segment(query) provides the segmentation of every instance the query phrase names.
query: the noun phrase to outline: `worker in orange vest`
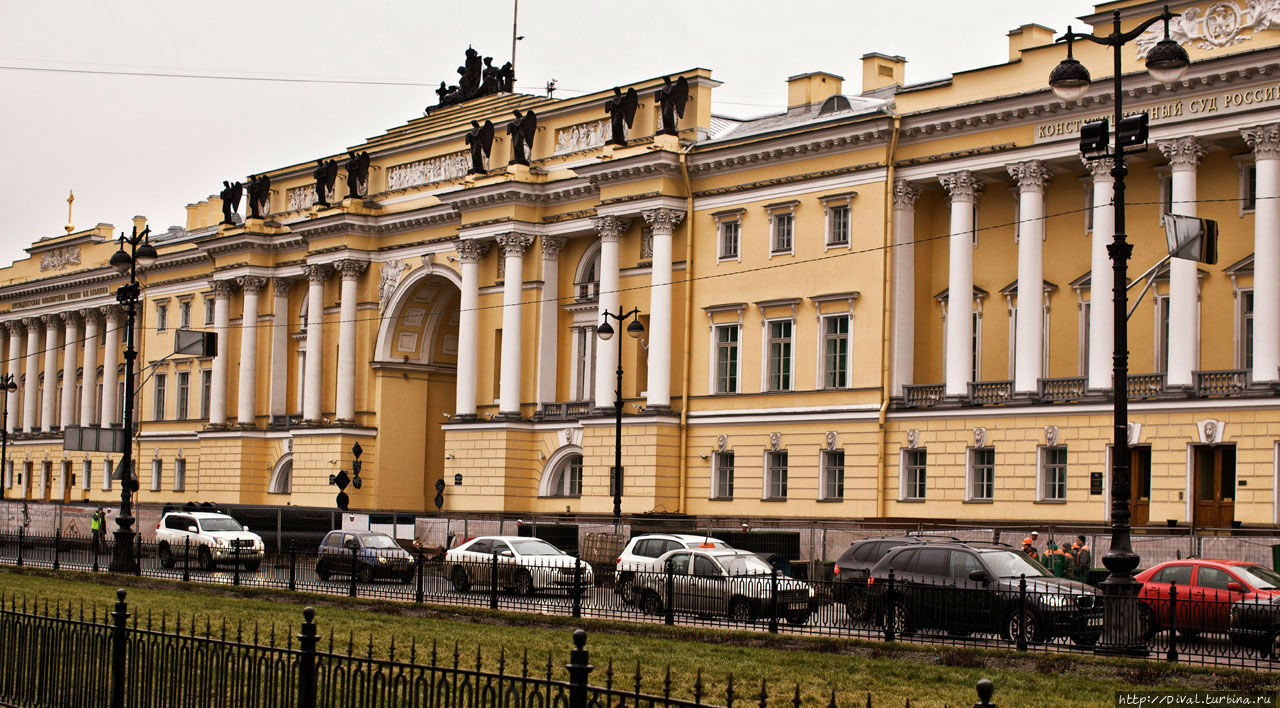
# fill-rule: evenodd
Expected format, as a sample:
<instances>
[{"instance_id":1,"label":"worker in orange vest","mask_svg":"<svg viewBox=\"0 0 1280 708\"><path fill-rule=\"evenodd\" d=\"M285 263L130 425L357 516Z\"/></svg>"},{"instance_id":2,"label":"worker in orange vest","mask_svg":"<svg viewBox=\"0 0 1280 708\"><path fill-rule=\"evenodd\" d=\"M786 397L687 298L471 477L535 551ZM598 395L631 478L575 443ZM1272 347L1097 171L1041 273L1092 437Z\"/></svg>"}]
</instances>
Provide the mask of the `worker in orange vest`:
<instances>
[{"instance_id":1,"label":"worker in orange vest","mask_svg":"<svg viewBox=\"0 0 1280 708\"><path fill-rule=\"evenodd\" d=\"M1072 545L1076 561L1077 577L1083 581L1087 575L1092 566L1092 561L1091 552L1087 544L1087 539L1082 533L1076 537L1076 541Z\"/></svg>"},{"instance_id":2,"label":"worker in orange vest","mask_svg":"<svg viewBox=\"0 0 1280 708\"><path fill-rule=\"evenodd\" d=\"M1039 560L1039 555L1034 547L1032 537L1025 537L1023 543L1022 552L1034 560Z\"/></svg>"}]
</instances>

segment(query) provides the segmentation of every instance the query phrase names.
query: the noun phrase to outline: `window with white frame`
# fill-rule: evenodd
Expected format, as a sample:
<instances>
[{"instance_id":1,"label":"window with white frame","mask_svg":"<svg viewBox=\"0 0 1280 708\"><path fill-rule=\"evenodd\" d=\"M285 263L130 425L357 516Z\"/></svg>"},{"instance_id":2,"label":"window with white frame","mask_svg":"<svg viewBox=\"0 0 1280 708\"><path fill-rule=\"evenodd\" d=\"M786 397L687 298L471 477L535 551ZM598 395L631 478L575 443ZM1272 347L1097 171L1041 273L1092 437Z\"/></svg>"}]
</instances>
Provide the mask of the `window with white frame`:
<instances>
[{"instance_id":1,"label":"window with white frame","mask_svg":"<svg viewBox=\"0 0 1280 708\"><path fill-rule=\"evenodd\" d=\"M1170 296L1166 294L1154 294L1155 312L1155 360L1153 370L1157 373L1165 373L1167 369L1167 361L1169 342Z\"/></svg>"},{"instance_id":2,"label":"window with white frame","mask_svg":"<svg viewBox=\"0 0 1280 708\"><path fill-rule=\"evenodd\" d=\"M788 491L788 451L782 451L769 451L765 453L766 467L765 471L766 475L765 486L767 499L786 499Z\"/></svg>"},{"instance_id":3,"label":"window with white frame","mask_svg":"<svg viewBox=\"0 0 1280 708\"><path fill-rule=\"evenodd\" d=\"M186 462L185 458L176 458L174 465L174 474L173 491L178 492L185 491L185 484Z\"/></svg>"},{"instance_id":4,"label":"window with white frame","mask_svg":"<svg viewBox=\"0 0 1280 708\"><path fill-rule=\"evenodd\" d=\"M767 358L768 364L767 391L787 391L792 389L793 341L793 323L790 319L768 321L766 325L767 335Z\"/></svg>"},{"instance_id":5,"label":"window with white frame","mask_svg":"<svg viewBox=\"0 0 1280 708\"><path fill-rule=\"evenodd\" d=\"M211 369L202 369L200 373L201 396L200 401L200 420L209 418L211 391Z\"/></svg>"},{"instance_id":6,"label":"window with white frame","mask_svg":"<svg viewBox=\"0 0 1280 708\"><path fill-rule=\"evenodd\" d=\"M900 486L902 499L910 501L922 501L926 498L927 476L927 450L923 448L902 449Z\"/></svg>"},{"instance_id":7,"label":"window with white frame","mask_svg":"<svg viewBox=\"0 0 1280 708\"><path fill-rule=\"evenodd\" d=\"M971 350L972 362L970 376L972 381L981 381L982 341L982 298L985 294L979 295L975 294L975 300L972 306L971 315L972 330L971 335ZM946 361L948 354L947 337L946 333L949 326L950 318L947 299L945 292L934 298L941 304L943 321L943 360Z\"/></svg>"},{"instance_id":8,"label":"window with white frame","mask_svg":"<svg viewBox=\"0 0 1280 708\"><path fill-rule=\"evenodd\" d=\"M786 254L793 252L794 238L794 214L791 208L779 206L769 209L770 219L770 255Z\"/></svg>"},{"instance_id":9,"label":"window with white frame","mask_svg":"<svg viewBox=\"0 0 1280 708\"><path fill-rule=\"evenodd\" d=\"M1092 180L1088 177L1085 177L1080 180L1084 186L1084 213L1083 211L1085 230L1085 234L1090 234L1093 229L1093 214L1095 197Z\"/></svg>"},{"instance_id":10,"label":"window with white frame","mask_svg":"<svg viewBox=\"0 0 1280 708\"><path fill-rule=\"evenodd\" d=\"M1239 213L1243 214L1254 212L1256 204L1257 170L1252 154L1235 155L1238 172Z\"/></svg>"},{"instance_id":11,"label":"window with white frame","mask_svg":"<svg viewBox=\"0 0 1280 708\"><path fill-rule=\"evenodd\" d=\"M112 481L113 467L111 458L106 458L103 463L101 482L101 491L110 491L112 488Z\"/></svg>"},{"instance_id":12,"label":"window with white frame","mask_svg":"<svg viewBox=\"0 0 1280 708\"><path fill-rule=\"evenodd\" d=\"M558 462L552 474L547 490L550 497L580 497L582 488L583 458L581 454L574 453L567 455Z\"/></svg>"},{"instance_id":13,"label":"window with white frame","mask_svg":"<svg viewBox=\"0 0 1280 708\"><path fill-rule=\"evenodd\" d=\"M164 420L166 416L165 404L167 395L167 374L163 373L156 373L154 379L154 391L153 420Z\"/></svg>"},{"instance_id":14,"label":"window with white frame","mask_svg":"<svg viewBox=\"0 0 1280 708\"><path fill-rule=\"evenodd\" d=\"M733 451L723 451L713 453L712 470L712 499L732 499L734 495L734 477L735 455Z\"/></svg>"},{"instance_id":15,"label":"window with white frame","mask_svg":"<svg viewBox=\"0 0 1280 708\"><path fill-rule=\"evenodd\" d=\"M851 207L846 203L828 205L827 215L827 246L846 246L850 244L851 216Z\"/></svg>"},{"instance_id":16,"label":"window with white frame","mask_svg":"<svg viewBox=\"0 0 1280 708\"><path fill-rule=\"evenodd\" d=\"M191 327L191 312L192 304L190 299L179 301L180 315L180 328L187 329Z\"/></svg>"},{"instance_id":17,"label":"window with white frame","mask_svg":"<svg viewBox=\"0 0 1280 708\"><path fill-rule=\"evenodd\" d=\"M92 464L90 460L86 459L82 461L81 476L81 489L87 491L91 489L92 477Z\"/></svg>"},{"instance_id":18,"label":"window with white frame","mask_svg":"<svg viewBox=\"0 0 1280 708\"><path fill-rule=\"evenodd\" d=\"M845 450L840 449L836 450L822 450L821 455L821 482L822 498L826 500L840 500L844 499L845 475Z\"/></svg>"},{"instance_id":19,"label":"window with white frame","mask_svg":"<svg viewBox=\"0 0 1280 708\"><path fill-rule=\"evenodd\" d=\"M1159 206L1161 215L1173 212L1173 200L1172 179L1169 171L1166 169L1161 171L1159 178Z\"/></svg>"},{"instance_id":20,"label":"window with white frame","mask_svg":"<svg viewBox=\"0 0 1280 708\"><path fill-rule=\"evenodd\" d=\"M155 307L156 325L156 332L164 332L167 328L167 315L168 307L167 303L161 303L157 302Z\"/></svg>"},{"instance_id":21,"label":"window with white frame","mask_svg":"<svg viewBox=\"0 0 1280 708\"><path fill-rule=\"evenodd\" d=\"M1015 298L1011 298L1009 310L1010 323L1009 328L1009 377L1013 379L1016 374L1016 356L1017 344L1018 312ZM1042 308L1041 327L1041 373L1043 377L1049 377L1049 363L1050 359L1049 332L1050 319L1047 304L1048 293L1045 293L1046 305Z\"/></svg>"},{"instance_id":22,"label":"window with white frame","mask_svg":"<svg viewBox=\"0 0 1280 708\"><path fill-rule=\"evenodd\" d=\"M597 300L599 291L600 271L600 246L598 242L587 248L580 260L575 275L575 285L576 299L580 301Z\"/></svg>"},{"instance_id":23,"label":"window with white frame","mask_svg":"<svg viewBox=\"0 0 1280 708\"><path fill-rule=\"evenodd\" d=\"M849 388L850 334L850 318L848 314L841 314L822 317L823 328L822 365L823 387L829 389Z\"/></svg>"},{"instance_id":24,"label":"window with white frame","mask_svg":"<svg viewBox=\"0 0 1280 708\"><path fill-rule=\"evenodd\" d=\"M740 341L740 326L736 324L722 324L715 326L716 357L715 382L715 393L720 394L739 393Z\"/></svg>"},{"instance_id":25,"label":"window with white frame","mask_svg":"<svg viewBox=\"0 0 1280 708\"><path fill-rule=\"evenodd\" d=\"M1088 376L1090 333L1091 301L1085 300L1080 303L1079 312L1078 335L1078 375L1082 377Z\"/></svg>"},{"instance_id":26,"label":"window with white frame","mask_svg":"<svg viewBox=\"0 0 1280 708\"><path fill-rule=\"evenodd\" d=\"M183 371L177 373L176 410L176 416L178 420L187 419L189 415L190 372Z\"/></svg>"},{"instance_id":27,"label":"window with white frame","mask_svg":"<svg viewBox=\"0 0 1280 708\"><path fill-rule=\"evenodd\" d=\"M718 259L723 260L736 260L740 258L740 238L741 224L738 218L723 220L719 222L719 238Z\"/></svg>"},{"instance_id":28,"label":"window with white frame","mask_svg":"<svg viewBox=\"0 0 1280 708\"><path fill-rule=\"evenodd\" d=\"M204 326L212 326L215 318L215 298L207 296L203 299L204 311Z\"/></svg>"},{"instance_id":29,"label":"window with white frame","mask_svg":"<svg viewBox=\"0 0 1280 708\"><path fill-rule=\"evenodd\" d=\"M968 501L992 501L994 497L994 480L995 458L994 447L976 447L967 449L967 471L966 496Z\"/></svg>"},{"instance_id":30,"label":"window with white frame","mask_svg":"<svg viewBox=\"0 0 1280 708\"><path fill-rule=\"evenodd\" d=\"M159 491L161 488L162 472L162 460L158 459L152 459L151 472L151 491Z\"/></svg>"},{"instance_id":31,"label":"window with white frame","mask_svg":"<svg viewBox=\"0 0 1280 708\"><path fill-rule=\"evenodd\" d=\"M1039 500L1044 501L1065 501L1067 490L1067 446L1041 446L1039 450Z\"/></svg>"},{"instance_id":32,"label":"window with white frame","mask_svg":"<svg viewBox=\"0 0 1280 708\"><path fill-rule=\"evenodd\" d=\"M1254 289L1242 289L1237 292L1238 312L1236 347L1236 360L1238 368L1252 371L1253 361L1254 313Z\"/></svg>"},{"instance_id":33,"label":"window with white frame","mask_svg":"<svg viewBox=\"0 0 1280 708\"><path fill-rule=\"evenodd\" d=\"M14 484L13 465L13 461L7 461L5 465L4 472L5 488L12 488Z\"/></svg>"}]
</instances>

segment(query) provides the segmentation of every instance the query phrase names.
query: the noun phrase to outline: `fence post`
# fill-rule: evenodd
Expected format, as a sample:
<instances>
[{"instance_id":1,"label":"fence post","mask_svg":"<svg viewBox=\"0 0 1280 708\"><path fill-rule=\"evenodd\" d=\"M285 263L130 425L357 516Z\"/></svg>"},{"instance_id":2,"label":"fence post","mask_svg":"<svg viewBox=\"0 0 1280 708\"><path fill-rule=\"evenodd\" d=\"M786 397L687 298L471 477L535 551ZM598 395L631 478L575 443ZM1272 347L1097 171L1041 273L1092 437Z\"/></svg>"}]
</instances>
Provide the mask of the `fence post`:
<instances>
[{"instance_id":1,"label":"fence post","mask_svg":"<svg viewBox=\"0 0 1280 708\"><path fill-rule=\"evenodd\" d=\"M778 569L774 568L771 573L770 578L770 617L768 625L768 632L777 634L778 630Z\"/></svg>"},{"instance_id":2,"label":"fence post","mask_svg":"<svg viewBox=\"0 0 1280 708\"><path fill-rule=\"evenodd\" d=\"M16 566L20 567L23 566L23 546L25 535L25 528L20 526L18 530L18 540L17 549Z\"/></svg>"},{"instance_id":3,"label":"fence post","mask_svg":"<svg viewBox=\"0 0 1280 708\"><path fill-rule=\"evenodd\" d=\"M1177 639L1177 587L1176 582L1170 582L1169 605L1170 612L1169 625L1169 645L1166 658L1169 662L1178 662Z\"/></svg>"},{"instance_id":4,"label":"fence post","mask_svg":"<svg viewBox=\"0 0 1280 708\"><path fill-rule=\"evenodd\" d=\"M589 661L589 654L585 647L587 635L584 629L574 629L573 636L574 648L570 653L570 662L566 666L569 676L569 708L587 708L587 697L588 677L593 668Z\"/></svg>"},{"instance_id":5,"label":"fence post","mask_svg":"<svg viewBox=\"0 0 1280 708\"><path fill-rule=\"evenodd\" d=\"M672 564L668 563L665 570L666 575L664 608L665 614L664 623L669 626L674 624L674 576Z\"/></svg>"},{"instance_id":6,"label":"fence post","mask_svg":"<svg viewBox=\"0 0 1280 708\"><path fill-rule=\"evenodd\" d=\"M92 543L93 567L93 572L96 574L99 570L99 549L100 537L95 537ZM105 529L105 521L103 521L103 527L100 532L101 537L105 537L106 530Z\"/></svg>"},{"instance_id":7,"label":"fence post","mask_svg":"<svg viewBox=\"0 0 1280 708\"><path fill-rule=\"evenodd\" d=\"M892 566L890 566L887 581L887 586L884 597L885 597L883 612L883 624L884 640L887 642L895 642L894 614L894 586L895 578Z\"/></svg>"},{"instance_id":8,"label":"fence post","mask_svg":"<svg viewBox=\"0 0 1280 708\"><path fill-rule=\"evenodd\" d=\"M55 528L54 549L53 562L52 569L56 571L60 569L60 552L61 530L60 526Z\"/></svg>"},{"instance_id":9,"label":"fence post","mask_svg":"<svg viewBox=\"0 0 1280 708\"><path fill-rule=\"evenodd\" d=\"M124 708L124 684L126 672L126 644L127 622L129 615L127 605L125 601L126 591L122 588L117 590L118 601L112 614L113 619L112 632L112 656L110 684L110 708Z\"/></svg>"},{"instance_id":10,"label":"fence post","mask_svg":"<svg viewBox=\"0 0 1280 708\"><path fill-rule=\"evenodd\" d=\"M190 565L191 538L189 534L185 538L185 548L183 558L183 576L182 578L185 583L190 581L189 563Z\"/></svg>"},{"instance_id":11,"label":"fence post","mask_svg":"<svg viewBox=\"0 0 1280 708\"><path fill-rule=\"evenodd\" d=\"M141 576L142 560L142 536L139 531L136 535L135 559L134 568L134 574L137 576Z\"/></svg>"},{"instance_id":12,"label":"fence post","mask_svg":"<svg viewBox=\"0 0 1280 708\"><path fill-rule=\"evenodd\" d=\"M415 603L422 603L424 599L424 568L425 558L421 548L415 548L416 562L416 582Z\"/></svg>"},{"instance_id":13,"label":"fence post","mask_svg":"<svg viewBox=\"0 0 1280 708\"><path fill-rule=\"evenodd\" d=\"M357 597L357 580L359 568L358 567L358 549L354 546L350 549L351 553L350 575L349 592L349 597L353 598Z\"/></svg>"},{"instance_id":14,"label":"fence post","mask_svg":"<svg viewBox=\"0 0 1280 708\"><path fill-rule=\"evenodd\" d=\"M994 685L992 681L984 678L978 681L976 688L979 697L979 701L974 704L974 708L997 708L995 704L991 703L991 698L994 692Z\"/></svg>"},{"instance_id":15,"label":"fence post","mask_svg":"<svg viewBox=\"0 0 1280 708\"><path fill-rule=\"evenodd\" d=\"M494 610L498 609L498 554L496 546L492 552L491 561L490 594L490 609Z\"/></svg>"},{"instance_id":16,"label":"fence post","mask_svg":"<svg viewBox=\"0 0 1280 708\"><path fill-rule=\"evenodd\" d=\"M315 610L308 606L303 610L304 622L298 637L299 643L298 708L316 708L316 646L318 640L316 626L313 621Z\"/></svg>"},{"instance_id":17,"label":"fence post","mask_svg":"<svg viewBox=\"0 0 1280 708\"><path fill-rule=\"evenodd\" d=\"M233 545L232 549L233 561L233 585L237 586L240 585L240 545ZM233 540L232 543L234 544L237 542Z\"/></svg>"},{"instance_id":18,"label":"fence post","mask_svg":"<svg viewBox=\"0 0 1280 708\"><path fill-rule=\"evenodd\" d=\"M1027 651L1027 645L1026 629L1027 611L1026 577L1024 573L1020 575L1019 586L1018 623L1018 634L1016 638L1018 651Z\"/></svg>"},{"instance_id":19,"label":"fence post","mask_svg":"<svg viewBox=\"0 0 1280 708\"><path fill-rule=\"evenodd\" d=\"M581 617L581 599L583 590L582 585L582 573L581 560L579 556L575 556L574 584L573 588L572 611L572 616L576 618Z\"/></svg>"},{"instance_id":20,"label":"fence post","mask_svg":"<svg viewBox=\"0 0 1280 708\"><path fill-rule=\"evenodd\" d=\"M289 557L290 561L289 570L288 588L291 592L296 590L296 547L295 542L291 539L289 546Z\"/></svg>"}]
</instances>

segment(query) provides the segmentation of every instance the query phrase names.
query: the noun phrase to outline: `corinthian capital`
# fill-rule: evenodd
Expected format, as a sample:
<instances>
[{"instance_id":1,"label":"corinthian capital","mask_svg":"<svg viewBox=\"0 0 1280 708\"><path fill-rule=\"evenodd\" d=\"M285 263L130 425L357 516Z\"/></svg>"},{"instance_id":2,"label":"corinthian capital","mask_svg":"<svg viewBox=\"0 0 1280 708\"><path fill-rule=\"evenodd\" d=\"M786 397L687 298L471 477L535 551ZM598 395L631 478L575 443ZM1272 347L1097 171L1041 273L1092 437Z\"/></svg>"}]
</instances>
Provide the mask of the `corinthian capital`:
<instances>
[{"instance_id":1,"label":"corinthian capital","mask_svg":"<svg viewBox=\"0 0 1280 708\"><path fill-rule=\"evenodd\" d=\"M233 290L235 284L233 280L228 279L226 280L217 280L211 282L211 288L216 299L224 299L229 298Z\"/></svg>"},{"instance_id":2,"label":"corinthian capital","mask_svg":"<svg viewBox=\"0 0 1280 708\"><path fill-rule=\"evenodd\" d=\"M353 280L359 277L368 267L368 263L364 261L360 261L349 259L345 259L335 263L335 268L343 280Z\"/></svg>"},{"instance_id":3,"label":"corinthian capital","mask_svg":"<svg viewBox=\"0 0 1280 708\"><path fill-rule=\"evenodd\" d=\"M330 271L329 266L324 264L307 264L302 267L303 275L312 283L324 283L328 278Z\"/></svg>"},{"instance_id":4,"label":"corinthian capital","mask_svg":"<svg viewBox=\"0 0 1280 708\"><path fill-rule=\"evenodd\" d=\"M5 329L10 336L16 336L22 334L25 328L24 327L21 320L10 320L2 323Z\"/></svg>"},{"instance_id":5,"label":"corinthian capital","mask_svg":"<svg viewBox=\"0 0 1280 708\"><path fill-rule=\"evenodd\" d=\"M592 222L602 241L617 242L628 228L630 224L630 220L625 218L613 216L593 217Z\"/></svg>"},{"instance_id":6,"label":"corinthian capital","mask_svg":"<svg viewBox=\"0 0 1280 708\"><path fill-rule=\"evenodd\" d=\"M99 318L100 314L97 308L90 307L80 309L79 313L81 317L86 323L91 321L96 322Z\"/></svg>"},{"instance_id":7,"label":"corinthian capital","mask_svg":"<svg viewBox=\"0 0 1280 708\"><path fill-rule=\"evenodd\" d=\"M1008 173L1015 179L1021 192L1043 192L1046 184L1051 178L1053 173L1052 169L1039 160L1031 160L1007 165Z\"/></svg>"},{"instance_id":8,"label":"corinthian capital","mask_svg":"<svg viewBox=\"0 0 1280 708\"><path fill-rule=\"evenodd\" d=\"M1273 123L1240 130L1243 138L1254 152L1256 160L1273 159L1280 159L1280 124Z\"/></svg>"},{"instance_id":9,"label":"corinthian capital","mask_svg":"<svg viewBox=\"0 0 1280 708\"><path fill-rule=\"evenodd\" d=\"M78 311L68 311L66 312L60 313L62 318L66 325L74 327L78 327L82 323L82 319Z\"/></svg>"},{"instance_id":10,"label":"corinthian capital","mask_svg":"<svg viewBox=\"0 0 1280 708\"><path fill-rule=\"evenodd\" d=\"M642 216L654 231L660 233L665 232L669 234L675 227L681 223L685 216L685 212L667 208L657 208L659 209L646 210L642 212Z\"/></svg>"},{"instance_id":11,"label":"corinthian capital","mask_svg":"<svg viewBox=\"0 0 1280 708\"><path fill-rule=\"evenodd\" d=\"M512 256L522 256L529 245L531 245L534 239L533 235L515 232L510 232L496 236L496 240L503 253L504 258Z\"/></svg>"},{"instance_id":12,"label":"corinthian capital","mask_svg":"<svg viewBox=\"0 0 1280 708\"><path fill-rule=\"evenodd\" d=\"M118 322L122 312L120 305L110 304L112 305L103 305L98 308L99 311L105 320L110 323Z\"/></svg>"},{"instance_id":13,"label":"corinthian capital","mask_svg":"<svg viewBox=\"0 0 1280 708\"><path fill-rule=\"evenodd\" d=\"M966 170L943 174L938 176L940 182L947 191L951 202L974 202L982 190L983 181L970 171Z\"/></svg>"},{"instance_id":14,"label":"corinthian capital","mask_svg":"<svg viewBox=\"0 0 1280 708\"><path fill-rule=\"evenodd\" d=\"M564 246L568 242L566 238L562 236L544 236L541 237L541 246L543 259L547 261L558 261L561 252Z\"/></svg>"},{"instance_id":15,"label":"corinthian capital","mask_svg":"<svg viewBox=\"0 0 1280 708\"><path fill-rule=\"evenodd\" d=\"M48 328L56 327L61 324L61 320L60 315L49 313L40 315L40 321Z\"/></svg>"},{"instance_id":16,"label":"corinthian capital","mask_svg":"<svg viewBox=\"0 0 1280 708\"><path fill-rule=\"evenodd\" d=\"M273 292L276 297L287 297L293 282L293 278L275 276L273 279Z\"/></svg>"},{"instance_id":17,"label":"corinthian capital","mask_svg":"<svg viewBox=\"0 0 1280 708\"><path fill-rule=\"evenodd\" d=\"M1157 147L1170 163L1173 170L1194 170L1207 152L1198 138L1191 136L1186 136L1179 138L1157 142Z\"/></svg>"},{"instance_id":18,"label":"corinthian capital","mask_svg":"<svg viewBox=\"0 0 1280 708\"><path fill-rule=\"evenodd\" d=\"M1114 158L1102 158L1090 160L1082 157L1082 161L1090 172L1093 182L1111 182L1115 180L1110 171L1115 167Z\"/></svg>"},{"instance_id":19,"label":"corinthian capital","mask_svg":"<svg viewBox=\"0 0 1280 708\"><path fill-rule=\"evenodd\" d=\"M266 285L266 279L255 276L239 276L236 280L241 289L246 292L258 292Z\"/></svg>"},{"instance_id":20,"label":"corinthian capital","mask_svg":"<svg viewBox=\"0 0 1280 708\"><path fill-rule=\"evenodd\" d=\"M473 240L467 240L458 242L457 250L459 261L463 263L478 263L488 251L490 245L487 241Z\"/></svg>"},{"instance_id":21,"label":"corinthian capital","mask_svg":"<svg viewBox=\"0 0 1280 708\"><path fill-rule=\"evenodd\" d=\"M904 210L912 210L921 192L920 188L914 187L904 180L897 180L894 185L893 190L893 205L895 209Z\"/></svg>"}]
</instances>

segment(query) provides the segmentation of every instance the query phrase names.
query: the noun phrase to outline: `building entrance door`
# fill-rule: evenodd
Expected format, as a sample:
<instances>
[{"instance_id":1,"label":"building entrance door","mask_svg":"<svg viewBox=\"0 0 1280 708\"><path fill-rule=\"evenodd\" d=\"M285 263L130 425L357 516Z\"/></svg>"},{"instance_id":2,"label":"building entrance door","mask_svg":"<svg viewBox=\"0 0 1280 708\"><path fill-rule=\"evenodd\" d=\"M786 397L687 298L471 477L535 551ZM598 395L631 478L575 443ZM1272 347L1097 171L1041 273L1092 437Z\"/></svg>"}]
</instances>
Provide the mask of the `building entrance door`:
<instances>
[{"instance_id":1,"label":"building entrance door","mask_svg":"<svg viewBox=\"0 0 1280 708\"><path fill-rule=\"evenodd\" d=\"M1130 447L1130 473L1131 477L1130 498L1130 525L1135 527L1148 525L1149 521L1149 508L1151 492L1151 447L1146 445Z\"/></svg>"},{"instance_id":2,"label":"building entrance door","mask_svg":"<svg viewBox=\"0 0 1280 708\"><path fill-rule=\"evenodd\" d=\"M1194 516L1194 526L1208 528L1229 528L1234 518L1234 503L1236 483L1236 451L1234 445L1194 445L1193 450Z\"/></svg>"}]
</instances>

